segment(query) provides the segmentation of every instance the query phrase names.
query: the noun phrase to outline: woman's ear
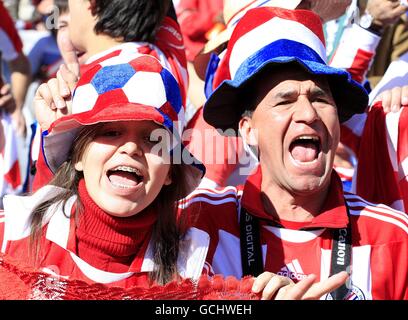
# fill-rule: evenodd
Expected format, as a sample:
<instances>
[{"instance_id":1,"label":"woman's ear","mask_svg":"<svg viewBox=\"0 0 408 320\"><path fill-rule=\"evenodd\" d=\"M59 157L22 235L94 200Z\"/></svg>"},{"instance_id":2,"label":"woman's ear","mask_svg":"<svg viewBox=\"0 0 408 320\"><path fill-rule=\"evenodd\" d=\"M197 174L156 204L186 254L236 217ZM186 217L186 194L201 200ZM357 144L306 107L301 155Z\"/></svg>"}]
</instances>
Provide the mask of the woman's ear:
<instances>
[{"instance_id":1,"label":"woman's ear","mask_svg":"<svg viewBox=\"0 0 408 320\"><path fill-rule=\"evenodd\" d=\"M75 163L74 167L76 171L81 171L79 172L83 171L83 165L82 161L79 161Z\"/></svg>"},{"instance_id":2,"label":"woman's ear","mask_svg":"<svg viewBox=\"0 0 408 320\"><path fill-rule=\"evenodd\" d=\"M252 125L252 120L249 116L245 116L240 119L239 124L239 131L244 141L247 145L254 146L258 146L257 131Z\"/></svg>"}]
</instances>

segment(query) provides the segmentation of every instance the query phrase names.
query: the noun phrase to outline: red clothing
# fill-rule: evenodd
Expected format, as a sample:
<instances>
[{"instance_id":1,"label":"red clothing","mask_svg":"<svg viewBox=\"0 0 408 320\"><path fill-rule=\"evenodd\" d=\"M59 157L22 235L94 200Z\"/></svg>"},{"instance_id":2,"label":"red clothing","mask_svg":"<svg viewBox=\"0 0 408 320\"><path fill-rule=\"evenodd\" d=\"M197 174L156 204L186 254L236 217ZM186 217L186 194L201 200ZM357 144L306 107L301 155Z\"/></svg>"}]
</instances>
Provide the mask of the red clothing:
<instances>
[{"instance_id":1,"label":"red clothing","mask_svg":"<svg viewBox=\"0 0 408 320\"><path fill-rule=\"evenodd\" d=\"M392 113L384 114L380 102L364 114L357 114L341 125L341 142L352 150L356 156L358 161L352 185L352 192L357 194L372 202L383 203L395 209L407 212L408 206L408 151L407 147L408 111L405 106L399 113ZM347 68L355 80L364 82L365 76L374 56L380 37L354 24L353 27L346 29L339 47L336 52L331 63L332 67Z\"/></svg>"},{"instance_id":2,"label":"red clothing","mask_svg":"<svg viewBox=\"0 0 408 320\"><path fill-rule=\"evenodd\" d=\"M34 167L35 165L35 172L34 176L30 176L29 178L32 182L32 186L30 191L34 192L38 190L45 185L50 182L53 177L53 173L52 172L49 168L45 160L44 155L41 148L37 149L35 149L31 150L32 154L38 154L38 158L33 165ZM39 145L38 143L38 147L42 146L42 142L41 141Z\"/></svg>"},{"instance_id":3,"label":"red clothing","mask_svg":"<svg viewBox=\"0 0 408 320\"><path fill-rule=\"evenodd\" d=\"M6 61L10 61L16 59L22 51L23 46L22 42L14 25L14 23L6 8L4 6L3 2L0 1L0 50L2 53L2 58Z\"/></svg>"},{"instance_id":4,"label":"red clothing","mask_svg":"<svg viewBox=\"0 0 408 320\"><path fill-rule=\"evenodd\" d=\"M4 132L0 132L0 135L3 135L5 142L2 149L0 149L0 199L7 194L17 194L21 193L22 189L20 166L16 147L17 143L17 137L13 123L10 114L0 114L0 128Z\"/></svg>"},{"instance_id":5,"label":"red clothing","mask_svg":"<svg viewBox=\"0 0 408 320\"><path fill-rule=\"evenodd\" d=\"M381 202L397 210L406 211L408 207L408 184L407 180L408 172L408 155L407 142L408 136L407 132L408 128L408 109L404 106L399 113L392 113L385 114L381 105L376 103L367 114L356 115L342 125L341 142L354 151L358 159L358 163L352 191L373 202Z\"/></svg>"},{"instance_id":6,"label":"red clothing","mask_svg":"<svg viewBox=\"0 0 408 320\"><path fill-rule=\"evenodd\" d=\"M206 260L216 274L220 273L225 276L232 275L238 278L242 276L240 245L239 206L244 206L248 212L260 220L260 233L264 270L287 276L296 281L304 278L306 274L315 273L319 279L326 279L330 273L332 241L331 228L344 228L350 220L352 233L352 290L346 299L408 299L408 217L405 213L394 210L384 205L372 204L353 194L347 193L343 194L341 181L333 170L329 193L323 209L310 223L297 223L277 220L265 211L261 199L261 188L262 174L259 167L256 172L249 177L244 187L236 188L231 187L221 190L198 189L181 203L181 208L192 215L199 213L196 226L209 234L212 239ZM347 216L345 201L347 202L351 216Z\"/></svg>"},{"instance_id":7,"label":"red clothing","mask_svg":"<svg viewBox=\"0 0 408 320\"><path fill-rule=\"evenodd\" d=\"M244 155L243 145L240 137L229 137L223 136L219 133L203 119L203 108L200 108L189 122L183 133L184 143L188 150L198 159L205 164L206 168L205 178L209 180L209 184L213 183L212 187L216 186L223 187L228 186L229 179L232 173L236 170L239 165L239 158Z\"/></svg>"},{"instance_id":8,"label":"red clothing","mask_svg":"<svg viewBox=\"0 0 408 320\"><path fill-rule=\"evenodd\" d=\"M76 195L70 198L63 209L61 204L56 204L47 211L42 231L41 245L39 254L41 270L71 280L80 280L90 283L102 283L109 286L127 288L135 286L146 287L150 285L149 273L153 271L155 267L153 260L153 245L151 241L151 232L158 212L147 210L129 218L118 218L110 216L101 210L89 197L82 182L79 189L85 212L79 215L79 220L76 224L74 215L70 214L75 207ZM34 207L60 193L61 189L51 186L45 186L32 196L28 197L6 196L4 202L5 211L0 213L0 244L1 252L18 261L22 261L26 264L31 263L29 248L30 222L31 212ZM180 243L180 253L177 262L177 266L180 276L186 278L198 279L202 273L209 240L207 233L191 228Z\"/></svg>"},{"instance_id":9,"label":"red clothing","mask_svg":"<svg viewBox=\"0 0 408 320\"><path fill-rule=\"evenodd\" d=\"M68 249L74 252L85 261L91 265L100 269L111 272L126 272L140 269L140 265L141 259L137 259L138 256L144 256L148 244L151 237L152 228L157 219L157 212L150 209L128 218L118 218L107 214L96 205L89 195L86 189L84 179L79 182L79 194L84 206L84 211L79 217L78 225L76 229L76 241L68 245Z\"/></svg>"},{"instance_id":10,"label":"red clothing","mask_svg":"<svg viewBox=\"0 0 408 320\"><path fill-rule=\"evenodd\" d=\"M176 9L177 14L184 40L186 48L187 60L189 61L193 61L195 57L203 47L208 40L206 34L213 27L216 22L216 17L222 14L223 6L223 0L181 0Z\"/></svg>"}]
</instances>

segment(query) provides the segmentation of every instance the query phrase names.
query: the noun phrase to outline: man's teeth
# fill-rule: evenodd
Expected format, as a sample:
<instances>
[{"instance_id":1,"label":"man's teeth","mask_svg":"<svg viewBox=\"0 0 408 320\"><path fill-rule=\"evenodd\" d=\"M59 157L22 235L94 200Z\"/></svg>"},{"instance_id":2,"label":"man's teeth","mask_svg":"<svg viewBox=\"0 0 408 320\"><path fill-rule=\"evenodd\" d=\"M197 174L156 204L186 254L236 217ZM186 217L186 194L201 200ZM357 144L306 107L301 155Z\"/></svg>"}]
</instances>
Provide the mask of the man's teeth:
<instances>
[{"instance_id":1,"label":"man's teeth","mask_svg":"<svg viewBox=\"0 0 408 320\"><path fill-rule=\"evenodd\" d=\"M305 135L303 136L297 137L296 140L313 140L315 142L319 142L319 138L315 136L311 136Z\"/></svg>"}]
</instances>

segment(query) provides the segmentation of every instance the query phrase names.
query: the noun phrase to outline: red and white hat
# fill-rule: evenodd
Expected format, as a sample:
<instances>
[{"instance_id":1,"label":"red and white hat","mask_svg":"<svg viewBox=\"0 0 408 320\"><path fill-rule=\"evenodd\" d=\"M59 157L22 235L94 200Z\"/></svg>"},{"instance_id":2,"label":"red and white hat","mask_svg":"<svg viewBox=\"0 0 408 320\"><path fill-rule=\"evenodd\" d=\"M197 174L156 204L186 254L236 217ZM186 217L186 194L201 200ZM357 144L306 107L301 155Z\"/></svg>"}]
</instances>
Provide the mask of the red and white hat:
<instances>
[{"instance_id":1,"label":"red and white hat","mask_svg":"<svg viewBox=\"0 0 408 320\"><path fill-rule=\"evenodd\" d=\"M250 10L239 21L230 39L225 56L219 68L224 68L227 80L223 81L209 97L204 106L204 119L210 124L217 128L224 130L231 128L237 130L239 120L246 107L243 103L240 92L244 92L249 81L257 78L260 72L266 68L289 63L298 65L308 73L325 76L328 81L337 106L340 122L347 121L353 114L365 112L368 102L367 93L363 87L353 80L347 71L328 66L327 61L324 34L320 17L310 10L291 10L268 7L263 7Z\"/></svg>"},{"instance_id":2,"label":"red and white hat","mask_svg":"<svg viewBox=\"0 0 408 320\"><path fill-rule=\"evenodd\" d=\"M224 0L223 16L226 25L225 29L209 40L201 51L196 57L194 61L194 65L196 73L202 80L206 80L207 65L211 63L211 58L212 54L220 55L225 48L230 38L235 27L241 18L251 9L263 7L276 7L286 9L295 9L301 7L305 9L309 9L319 15L324 22L335 19L344 14L348 6L351 4L352 0L307 0L309 1L301 0Z\"/></svg>"},{"instance_id":3,"label":"red and white hat","mask_svg":"<svg viewBox=\"0 0 408 320\"><path fill-rule=\"evenodd\" d=\"M43 132L43 145L45 158L49 167L54 172L66 161L73 142L82 127L103 122L145 120L152 120L167 129L172 136L172 144L170 152L175 163L187 163L193 168L192 173L198 184L205 171L205 167L185 149L181 141L181 136L184 125L184 110L178 84L173 75L154 57L147 55L141 55L136 58L133 56L128 58L110 59L94 66L82 75L73 93L72 108L72 114L60 118L52 123L49 129Z\"/></svg>"},{"instance_id":4,"label":"red and white hat","mask_svg":"<svg viewBox=\"0 0 408 320\"><path fill-rule=\"evenodd\" d=\"M302 0L224 0L223 17L225 25L225 29L209 40L201 51L196 57L194 61L194 65L197 75L204 81L207 66L212 52L219 54L224 49L226 44L230 39L235 26L248 10L261 7L279 7L289 9L295 9Z\"/></svg>"}]
</instances>

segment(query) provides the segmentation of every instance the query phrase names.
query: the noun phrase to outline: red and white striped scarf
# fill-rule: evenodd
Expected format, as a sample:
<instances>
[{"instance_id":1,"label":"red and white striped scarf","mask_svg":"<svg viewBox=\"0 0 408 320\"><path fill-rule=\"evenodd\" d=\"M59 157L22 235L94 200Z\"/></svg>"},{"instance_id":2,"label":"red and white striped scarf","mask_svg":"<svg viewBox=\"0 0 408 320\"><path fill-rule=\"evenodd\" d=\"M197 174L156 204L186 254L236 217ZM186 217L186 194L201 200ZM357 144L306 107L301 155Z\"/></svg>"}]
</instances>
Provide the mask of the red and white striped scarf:
<instances>
[{"instance_id":1,"label":"red and white striped scarf","mask_svg":"<svg viewBox=\"0 0 408 320\"><path fill-rule=\"evenodd\" d=\"M360 115L359 117L361 124L356 126L356 118L346 122L342 132L342 141L347 145L353 147L358 157L358 164L353 183L353 192L371 202L378 203L383 203L398 210L406 211L408 207L408 184L407 180L408 172L408 110L404 106L399 113L384 113L381 104L376 104L369 112L366 117ZM362 131L356 129L363 124L364 128Z\"/></svg>"}]
</instances>

